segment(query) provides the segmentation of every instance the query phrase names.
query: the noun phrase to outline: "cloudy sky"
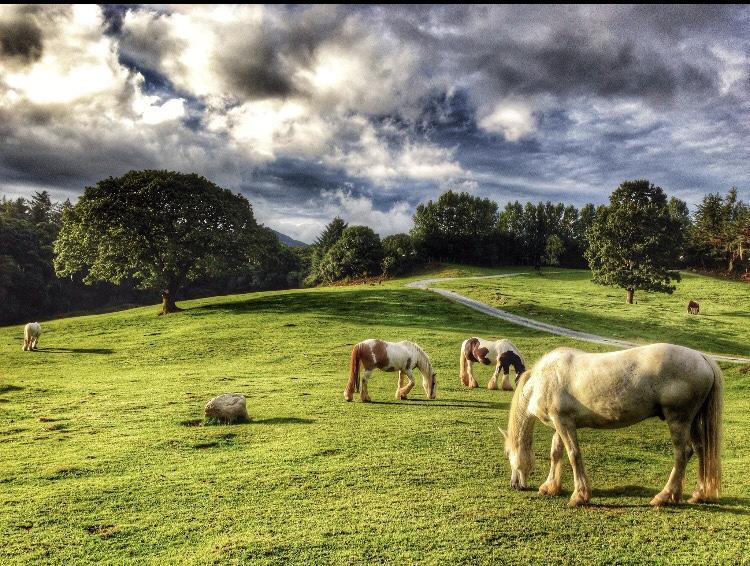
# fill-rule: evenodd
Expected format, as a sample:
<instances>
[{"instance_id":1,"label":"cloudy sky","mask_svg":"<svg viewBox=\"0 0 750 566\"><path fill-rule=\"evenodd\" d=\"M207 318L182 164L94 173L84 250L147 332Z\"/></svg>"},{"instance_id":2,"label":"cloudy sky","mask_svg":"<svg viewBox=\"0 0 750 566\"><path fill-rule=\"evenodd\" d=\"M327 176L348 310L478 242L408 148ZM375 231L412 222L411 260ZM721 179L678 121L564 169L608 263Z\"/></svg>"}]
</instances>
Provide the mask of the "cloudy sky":
<instances>
[{"instance_id":1,"label":"cloudy sky","mask_svg":"<svg viewBox=\"0 0 750 566\"><path fill-rule=\"evenodd\" d=\"M694 206L704 194L737 186L743 199L750 200L750 7L547 7L535 6L463 7L88 6L0 6L0 194L23 197L45 188L57 199L76 198L88 184L132 169L159 168L200 173L224 187L246 194L262 223L309 243L334 215L371 226L382 235L408 230L415 205L453 187L505 203L516 199L603 203L622 179L647 178Z\"/></svg>"}]
</instances>

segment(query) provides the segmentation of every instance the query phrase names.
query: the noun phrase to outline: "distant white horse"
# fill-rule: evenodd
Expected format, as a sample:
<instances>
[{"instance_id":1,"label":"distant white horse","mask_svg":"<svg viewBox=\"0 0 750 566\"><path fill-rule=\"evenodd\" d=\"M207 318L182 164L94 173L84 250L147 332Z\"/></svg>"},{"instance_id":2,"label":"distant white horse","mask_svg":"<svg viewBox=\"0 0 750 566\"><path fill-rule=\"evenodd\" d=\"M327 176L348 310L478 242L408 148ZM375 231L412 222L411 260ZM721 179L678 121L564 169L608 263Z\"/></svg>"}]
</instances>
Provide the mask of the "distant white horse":
<instances>
[{"instance_id":1,"label":"distant white horse","mask_svg":"<svg viewBox=\"0 0 750 566\"><path fill-rule=\"evenodd\" d=\"M497 389L497 379L502 369L503 374L502 389L508 391L513 391L509 378L510 366L512 365L516 374L516 381L525 370L525 366L520 352L509 340L505 339L490 341L474 337L466 340L462 343L460 354L460 377L462 384L471 388L477 388L478 384L473 375L472 368L473 363L479 362L485 365L495 365L495 370L491 379L486 386L491 390Z\"/></svg>"},{"instance_id":2,"label":"distant white horse","mask_svg":"<svg viewBox=\"0 0 750 566\"><path fill-rule=\"evenodd\" d=\"M38 322L26 324L24 328L24 338L23 351L27 351L36 350L38 341L42 331L41 326Z\"/></svg>"},{"instance_id":3,"label":"distant white horse","mask_svg":"<svg viewBox=\"0 0 750 566\"><path fill-rule=\"evenodd\" d=\"M368 339L355 345L351 352L349 380L344 391L344 397L346 401L352 401L354 391L359 391L361 401L366 402L371 401L367 389L368 380L375 368L390 372L399 371L399 381L395 396L397 400L406 399L408 394L414 386L413 369L417 367L422 375L422 384L428 399L434 399L436 395L436 377L427 354L416 344L408 341L394 343L376 339ZM364 366L360 387L360 365ZM408 379L408 383L404 386L404 375Z\"/></svg>"},{"instance_id":4,"label":"distant white horse","mask_svg":"<svg viewBox=\"0 0 750 566\"><path fill-rule=\"evenodd\" d=\"M559 348L547 354L529 371L522 374L512 400L504 449L511 465L511 487L524 490L533 467L532 441L535 418L555 429L551 449L551 465L548 479L539 488L539 494L559 495L561 491L561 456L565 447L574 473L574 490L570 500L571 506L589 503L591 488L584 469L576 432L578 428L616 428L629 426L654 416L667 421L674 448L674 466L665 488L651 500L651 504L658 506L680 502L686 465L695 450L698 456L698 488L688 502L695 503L718 499L720 490L721 474L720 454L723 377L716 363L697 351L671 344L655 344L609 353L590 353L568 348Z\"/></svg>"}]
</instances>

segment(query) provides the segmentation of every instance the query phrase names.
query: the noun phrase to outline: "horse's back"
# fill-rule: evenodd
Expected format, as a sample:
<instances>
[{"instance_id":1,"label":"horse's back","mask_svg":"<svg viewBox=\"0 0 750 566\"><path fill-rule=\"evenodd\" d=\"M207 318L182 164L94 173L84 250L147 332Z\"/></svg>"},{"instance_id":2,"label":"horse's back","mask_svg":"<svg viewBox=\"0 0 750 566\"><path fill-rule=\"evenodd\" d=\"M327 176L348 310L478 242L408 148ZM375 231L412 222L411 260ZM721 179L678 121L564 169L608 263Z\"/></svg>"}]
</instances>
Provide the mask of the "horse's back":
<instances>
[{"instance_id":1,"label":"horse's back","mask_svg":"<svg viewBox=\"0 0 750 566\"><path fill-rule=\"evenodd\" d=\"M665 412L686 410L690 412L706 398L714 383L714 369L700 352L672 344L654 344L620 351L604 353L590 353L568 348L560 348L544 356L532 370L542 398L547 399L547 409L556 412L575 414L580 426L625 426L652 416L663 417Z\"/></svg>"}]
</instances>

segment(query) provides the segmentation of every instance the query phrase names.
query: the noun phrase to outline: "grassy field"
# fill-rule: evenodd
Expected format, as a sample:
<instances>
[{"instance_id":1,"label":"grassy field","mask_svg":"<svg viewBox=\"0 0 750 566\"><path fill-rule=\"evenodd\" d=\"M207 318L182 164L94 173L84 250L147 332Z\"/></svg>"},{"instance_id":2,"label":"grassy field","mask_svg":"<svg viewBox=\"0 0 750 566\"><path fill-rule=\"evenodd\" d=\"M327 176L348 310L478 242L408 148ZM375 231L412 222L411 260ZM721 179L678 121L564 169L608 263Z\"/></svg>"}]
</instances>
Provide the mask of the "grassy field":
<instances>
[{"instance_id":1,"label":"grassy field","mask_svg":"<svg viewBox=\"0 0 750 566\"><path fill-rule=\"evenodd\" d=\"M718 505L652 509L647 501L664 486L671 466L671 443L664 423L655 419L618 431L581 431L583 456L594 485L593 505L573 510L565 506L572 486L569 467L564 468L565 497L551 498L511 490L498 427L506 425L509 393L461 388L456 370L459 343L470 335L510 337L531 363L554 346L571 345L598 352L605 348L518 328L475 312L426 291L404 289L400 280L388 284L251 294L184 302L185 312L158 318L156 306L46 322L38 353L21 352L21 327L0 328L0 563L161 563L434 563L738 563L750 557L750 367L722 363L726 378L724 494ZM395 374L376 373L370 384L373 404L345 403L341 396L351 344L368 337L415 340L429 352L438 373L438 399L427 402L419 384L408 401L394 401ZM252 423L232 426L195 426L207 399L224 391L246 394ZM531 485L538 486L545 477L551 431L539 424L535 432L537 467ZM727 352L749 334L747 316L731 326L745 333L734 337L702 335ZM601 325L611 315L614 329L623 301L600 313ZM536 289L547 277L502 280ZM567 300L565 285L579 285L572 274L562 278L557 300ZM716 294L735 292L731 283L717 282ZM443 274L470 275L476 271L452 267ZM694 460L687 475L692 489L696 475ZM490 371L482 367L478 380L485 385ZM664 325L658 339L673 339ZM705 317L715 316L708 300Z\"/></svg>"},{"instance_id":2,"label":"grassy field","mask_svg":"<svg viewBox=\"0 0 750 566\"><path fill-rule=\"evenodd\" d=\"M573 329L645 344L662 341L672 342L708 352L750 356L750 284L685 273L673 294L637 292L635 298L637 304L626 305L624 290L592 284L589 270L550 270L541 276L530 273L511 278L479 280L460 280L440 283L432 286L446 288L512 313ZM690 299L700 302L701 311L698 316L687 314L687 304Z\"/></svg>"}]
</instances>

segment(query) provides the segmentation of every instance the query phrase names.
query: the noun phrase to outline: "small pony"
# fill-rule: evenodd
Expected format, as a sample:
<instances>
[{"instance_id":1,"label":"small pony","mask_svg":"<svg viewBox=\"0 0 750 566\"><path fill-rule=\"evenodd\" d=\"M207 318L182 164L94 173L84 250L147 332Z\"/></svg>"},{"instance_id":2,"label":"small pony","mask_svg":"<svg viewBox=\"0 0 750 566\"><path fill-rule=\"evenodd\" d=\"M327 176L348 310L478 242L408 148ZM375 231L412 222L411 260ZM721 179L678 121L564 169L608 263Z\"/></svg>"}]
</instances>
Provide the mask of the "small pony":
<instances>
[{"instance_id":1,"label":"small pony","mask_svg":"<svg viewBox=\"0 0 750 566\"><path fill-rule=\"evenodd\" d=\"M477 362L487 365L495 364L495 370L491 379L486 386L490 390L498 390L497 379L501 370L503 371L502 389L506 391L513 391L509 377L510 366L512 365L515 371L517 382L519 377L525 370L525 365L519 350L509 340L505 339L490 341L475 337L466 340L462 343L460 354L460 377L462 384L471 388L475 388L479 385L472 374L472 363Z\"/></svg>"},{"instance_id":2,"label":"small pony","mask_svg":"<svg viewBox=\"0 0 750 566\"><path fill-rule=\"evenodd\" d=\"M26 324L24 328L24 341L22 349L24 351L29 351L36 350L38 341L42 331L41 325L37 322Z\"/></svg>"},{"instance_id":3,"label":"small pony","mask_svg":"<svg viewBox=\"0 0 750 566\"><path fill-rule=\"evenodd\" d=\"M422 384L428 399L434 399L436 395L436 377L427 354L416 344L408 341L394 343L376 339L369 339L356 344L353 348L351 354L349 379L343 394L346 401L353 401L353 391L358 391L362 402L371 402L367 389L367 383L374 369L379 369L390 372L399 371L399 381L395 396L397 400L405 399L415 384L412 371L415 367L419 369L422 375ZM360 388L360 364L364 366ZM408 384L404 385L404 374L408 379Z\"/></svg>"},{"instance_id":4,"label":"small pony","mask_svg":"<svg viewBox=\"0 0 750 566\"><path fill-rule=\"evenodd\" d=\"M511 488L525 489L533 466L533 430L537 419L554 430L550 455L550 470L547 479L539 488L539 494L555 496L561 493L562 456L566 450L573 470L574 488L569 504L575 506L589 503L592 486L585 472L577 434L579 428L613 429L630 426L650 417L658 417L668 425L674 451L674 465L665 487L651 501L651 505L658 506L681 503L686 465L694 452L698 457L698 486L688 503L713 501L719 498L721 479L720 451L722 430L723 385L722 372L714 361L700 352L681 346L661 343L608 353L589 353L570 348L559 348L543 356L532 368L521 376L511 403L507 433L502 431L505 437L505 453L511 464Z\"/></svg>"},{"instance_id":5,"label":"small pony","mask_svg":"<svg viewBox=\"0 0 750 566\"><path fill-rule=\"evenodd\" d=\"M699 314L700 307L698 303L692 300L690 300L687 307L687 312L690 314Z\"/></svg>"}]
</instances>

